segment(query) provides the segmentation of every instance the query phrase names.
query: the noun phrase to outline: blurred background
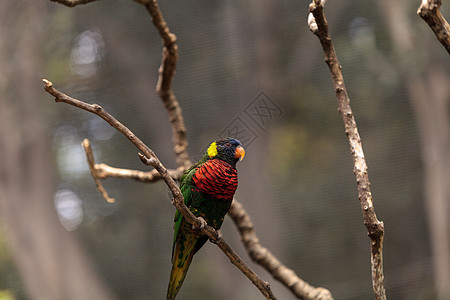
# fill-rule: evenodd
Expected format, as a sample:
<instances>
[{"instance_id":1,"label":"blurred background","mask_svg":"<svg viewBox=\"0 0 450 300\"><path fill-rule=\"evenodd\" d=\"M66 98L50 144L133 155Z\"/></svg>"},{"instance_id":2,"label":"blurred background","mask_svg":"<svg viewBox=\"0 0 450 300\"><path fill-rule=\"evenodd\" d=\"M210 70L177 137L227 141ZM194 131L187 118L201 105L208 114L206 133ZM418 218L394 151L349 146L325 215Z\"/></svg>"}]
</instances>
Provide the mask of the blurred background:
<instances>
[{"instance_id":1,"label":"blurred background","mask_svg":"<svg viewBox=\"0 0 450 300\"><path fill-rule=\"evenodd\" d=\"M43 89L42 78L50 79L59 90L90 103L98 103L120 120L152 148L167 167L176 168L168 117L155 91L162 50L161 41L144 6L132 1L101 1L70 8L48 1L10 0L0 2L0 299L164 299L171 265L174 211L165 183L146 184L124 179L108 179L102 182L116 203L108 205L97 191L80 144L85 137L91 140L96 160L116 167L149 170L140 163L134 146L100 118L65 104L56 104ZM194 161L211 141L222 135L233 135L243 140L247 156L238 166L240 179L237 197L250 214L262 244L311 285L327 287L336 299L372 299L369 244L362 218L348 145L319 40L307 29L308 1L198 1L163 1L159 3L170 28L178 36L179 62L173 88L182 108L188 132L189 152ZM449 299L450 274L449 251L449 146L450 58L427 25L415 14L421 1L346 1L327 2L325 10L365 150L377 215L385 224L384 267L387 296L391 299ZM217 247L208 244L196 255L178 299L263 299L258 290L233 266ZM226 219L222 231L226 240L256 272L271 284L278 299L295 299L263 269L251 262L230 219ZM449 19L450 6L446 0L441 12Z\"/></svg>"}]
</instances>

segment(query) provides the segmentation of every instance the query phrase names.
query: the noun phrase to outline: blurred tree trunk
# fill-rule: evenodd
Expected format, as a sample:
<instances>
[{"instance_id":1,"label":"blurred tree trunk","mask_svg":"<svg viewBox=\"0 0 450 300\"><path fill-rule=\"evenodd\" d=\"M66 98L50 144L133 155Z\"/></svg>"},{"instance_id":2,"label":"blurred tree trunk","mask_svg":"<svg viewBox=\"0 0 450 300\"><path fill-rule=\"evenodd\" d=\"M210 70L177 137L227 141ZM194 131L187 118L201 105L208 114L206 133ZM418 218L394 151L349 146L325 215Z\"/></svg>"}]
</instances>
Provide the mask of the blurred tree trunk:
<instances>
[{"instance_id":1,"label":"blurred tree trunk","mask_svg":"<svg viewBox=\"0 0 450 300\"><path fill-rule=\"evenodd\" d=\"M45 129L41 106L51 99L43 92L39 74L42 67L41 62L47 36L44 27L48 7L43 1L28 1L1 1L0 6L0 32L2 39L0 46L0 119L3 123L0 127L0 219L5 228L13 256L27 288L29 297L33 299L114 299L95 272L93 267L83 252L74 234L65 231L59 222L53 204L53 183L51 148Z\"/></svg>"},{"instance_id":2,"label":"blurred tree trunk","mask_svg":"<svg viewBox=\"0 0 450 300\"><path fill-rule=\"evenodd\" d=\"M396 51L399 56L400 67L411 103L415 113L420 139L422 160L424 164L424 174L425 206L429 224L436 291L439 299L447 299L450 295L450 260L449 219L448 221L450 190L448 171L450 167L450 132L449 128L450 120L449 111L450 95L448 66L442 66L432 57L428 57L428 63L420 73L414 70L415 64L407 58L413 57L409 53L420 51L426 55L430 50L420 46L428 43L414 43L414 40L425 39L427 37L417 37L407 14L413 11L404 8L409 5L408 1L391 1L385 0L380 3L381 11L386 12L385 17L390 30L392 41ZM435 40L435 47L441 47L444 53L445 49ZM428 34L431 39L435 38L430 28ZM415 16L418 21L422 23L419 17ZM422 34L427 32L421 30Z\"/></svg>"},{"instance_id":3,"label":"blurred tree trunk","mask_svg":"<svg viewBox=\"0 0 450 300\"><path fill-rule=\"evenodd\" d=\"M449 212L448 201L450 197L448 170L450 169L449 142L450 133L449 128L450 121L448 115L450 90L448 84L450 80L442 66L434 66L427 70L426 78L420 80L417 78L413 79L409 85L409 93L415 113L421 139L421 150L424 167L425 207L427 211L431 238L435 283L439 299L448 299L450 292L449 286L450 280L450 268L449 225L448 218Z\"/></svg>"}]
</instances>

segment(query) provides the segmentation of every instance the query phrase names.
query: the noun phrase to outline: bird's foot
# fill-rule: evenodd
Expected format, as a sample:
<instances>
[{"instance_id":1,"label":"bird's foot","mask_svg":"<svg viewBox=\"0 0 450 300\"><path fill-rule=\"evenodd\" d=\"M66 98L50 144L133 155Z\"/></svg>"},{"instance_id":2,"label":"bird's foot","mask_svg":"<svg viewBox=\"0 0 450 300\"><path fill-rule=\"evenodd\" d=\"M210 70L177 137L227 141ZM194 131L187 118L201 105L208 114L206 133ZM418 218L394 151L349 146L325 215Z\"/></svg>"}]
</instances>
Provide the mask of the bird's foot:
<instances>
[{"instance_id":1,"label":"bird's foot","mask_svg":"<svg viewBox=\"0 0 450 300\"><path fill-rule=\"evenodd\" d=\"M209 241L215 244L217 244L222 240L223 236L220 230L216 230L218 236L217 239L211 239L213 238L208 239L211 240Z\"/></svg>"},{"instance_id":2,"label":"bird's foot","mask_svg":"<svg viewBox=\"0 0 450 300\"><path fill-rule=\"evenodd\" d=\"M198 220L200 220L200 224L201 223L199 227L193 225L193 229L197 229L196 228L200 229L200 230L205 228L207 225L207 223L204 218L200 217L197 217Z\"/></svg>"}]
</instances>

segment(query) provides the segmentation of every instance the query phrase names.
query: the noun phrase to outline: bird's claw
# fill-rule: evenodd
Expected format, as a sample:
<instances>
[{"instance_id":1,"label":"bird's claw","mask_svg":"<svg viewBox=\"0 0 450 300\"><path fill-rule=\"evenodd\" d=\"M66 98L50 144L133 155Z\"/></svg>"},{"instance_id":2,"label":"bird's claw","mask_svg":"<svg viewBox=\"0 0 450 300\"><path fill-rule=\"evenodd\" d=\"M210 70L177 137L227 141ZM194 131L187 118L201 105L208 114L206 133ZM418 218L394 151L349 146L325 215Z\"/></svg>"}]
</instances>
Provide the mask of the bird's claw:
<instances>
[{"instance_id":1,"label":"bird's claw","mask_svg":"<svg viewBox=\"0 0 450 300\"><path fill-rule=\"evenodd\" d=\"M201 223L199 227L197 228L199 229L203 229L207 226L207 222L203 219L205 218L199 217L196 218L201 221L199 222ZM193 225L194 229L198 227L194 226Z\"/></svg>"},{"instance_id":2,"label":"bird's claw","mask_svg":"<svg viewBox=\"0 0 450 300\"><path fill-rule=\"evenodd\" d=\"M213 244L217 244L222 240L223 236L220 230L216 230L218 236L216 240L215 238L214 240L211 238L209 238L210 242L215 243Z\"/></svg>"}]
</instances>

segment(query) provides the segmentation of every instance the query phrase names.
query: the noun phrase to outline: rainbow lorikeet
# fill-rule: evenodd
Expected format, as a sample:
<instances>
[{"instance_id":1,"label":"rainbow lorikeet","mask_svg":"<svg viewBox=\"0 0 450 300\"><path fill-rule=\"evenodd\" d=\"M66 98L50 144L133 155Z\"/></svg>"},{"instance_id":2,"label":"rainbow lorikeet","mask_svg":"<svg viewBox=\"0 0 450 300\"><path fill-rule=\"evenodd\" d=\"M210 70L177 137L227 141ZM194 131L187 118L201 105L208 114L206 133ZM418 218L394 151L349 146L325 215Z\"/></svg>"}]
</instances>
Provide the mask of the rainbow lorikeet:
<instances>
[{"instance_id":1,"label":"rainbow lorikeet","mask_svg":"<svg viewBox=\"0 0 450 300\"><path fill-rule=\"evenodd\" d=\"M238 160L242 160L245 154L244 148L238 140L231 138L226 138L212 142L201 160L188 169L181 178L180 188L187 206L195 216L203 218L207 224L217 230L221 227L223 220L231 205L238 183L236 164ZM181 288L194 254L205 244L208 239L207 235L202 235L187 222L177 209L174 220L174 237L172 253L172 266L167 294L167 300L173 300Z\"/></svg>"}]
</instances>

